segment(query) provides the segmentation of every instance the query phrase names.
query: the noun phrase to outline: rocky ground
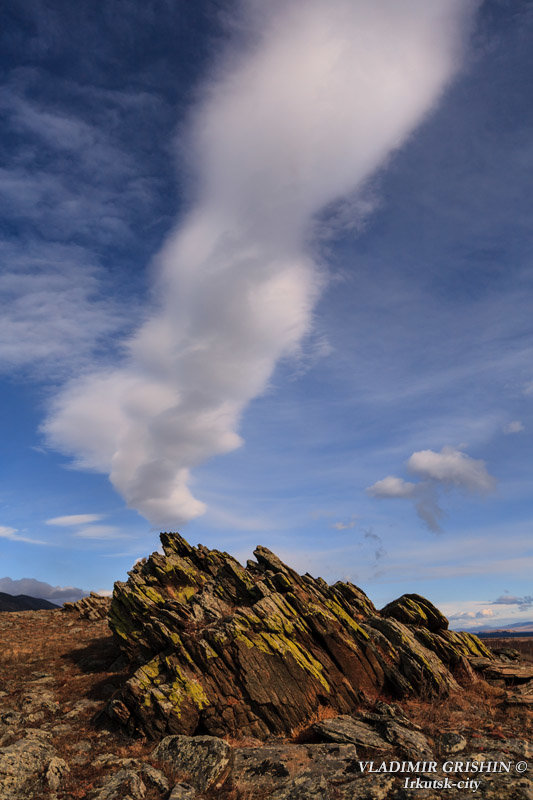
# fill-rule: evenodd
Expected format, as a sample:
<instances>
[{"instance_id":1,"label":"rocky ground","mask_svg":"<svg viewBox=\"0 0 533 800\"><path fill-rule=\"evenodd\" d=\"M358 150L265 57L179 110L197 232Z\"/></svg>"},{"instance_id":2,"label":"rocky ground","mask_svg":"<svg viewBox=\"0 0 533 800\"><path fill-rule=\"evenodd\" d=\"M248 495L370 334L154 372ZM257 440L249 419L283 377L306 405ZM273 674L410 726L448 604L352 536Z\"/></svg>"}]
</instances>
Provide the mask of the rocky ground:
<instances>
[{"instance_id":1,"label":"rocky ground","mask_svg":"<svg viewBox=\"0 0 533 800\"><path fill-rule=\"evenodd\" d=\"M387 696L362 705L355 713L339 715L323 706L313 720L295 728L288 737L238 741L210 736L168 736L159 741L129 736L103 712L112 697L128 675L128 668L110 633L106 620L60 611L31 611L0 614L0 800L81 800L198 800L202 798L229 800L399 800L471 796L502 800L533 800L531 774L517 772L517 765L529 761L532 726L532 687L527 664L518 665L512 653L504 651L499 660L481 659L474 665L479 676L486 676L468 688L428 702L418 698L392 703ZM442 773L444 762L510 763L510 772ZM438 788L428 780L468 781L468 787ZM409 762L419 762L418 772L406 772ZM475 792L472 781L480 782Z\"/></svg>"}]
</instances>

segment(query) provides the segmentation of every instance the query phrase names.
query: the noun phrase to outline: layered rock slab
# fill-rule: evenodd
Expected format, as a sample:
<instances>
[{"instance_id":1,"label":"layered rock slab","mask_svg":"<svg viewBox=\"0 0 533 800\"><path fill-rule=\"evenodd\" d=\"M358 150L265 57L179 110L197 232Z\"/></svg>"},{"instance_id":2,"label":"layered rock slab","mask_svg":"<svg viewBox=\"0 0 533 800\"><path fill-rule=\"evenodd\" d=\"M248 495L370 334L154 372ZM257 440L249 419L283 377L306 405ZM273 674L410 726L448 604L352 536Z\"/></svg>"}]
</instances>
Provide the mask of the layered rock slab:
<instances>
[{"instance_id":1,"label":"layered rock slab","mask_svg":"<svg viewBox=\"0 0 533 800\"><path fill-rule=\"evenodd\" d=\"M178 534L165 533L160 535L164 553L155 553L132 568L127 583L116 582L108 620L120 646L136 669L121 693L110 704L110 712L131 730L138 729L155 738L166 734L252 736L263 740L271 734L287 734L313 717L322 705L348 715L365 700L384 694L395 696L443 694L459 688L453 673L467 658L492 655L476 637L447 631L447 620L426 600L415 595L405 596L379 613L362 590L345 581L330 586L322 579L297 573L266 548L259 546L245 568L229 554L201 546L192 547ZM404 606L408 606L411 622L400 621Z\"/></svg>"}]
</instances>

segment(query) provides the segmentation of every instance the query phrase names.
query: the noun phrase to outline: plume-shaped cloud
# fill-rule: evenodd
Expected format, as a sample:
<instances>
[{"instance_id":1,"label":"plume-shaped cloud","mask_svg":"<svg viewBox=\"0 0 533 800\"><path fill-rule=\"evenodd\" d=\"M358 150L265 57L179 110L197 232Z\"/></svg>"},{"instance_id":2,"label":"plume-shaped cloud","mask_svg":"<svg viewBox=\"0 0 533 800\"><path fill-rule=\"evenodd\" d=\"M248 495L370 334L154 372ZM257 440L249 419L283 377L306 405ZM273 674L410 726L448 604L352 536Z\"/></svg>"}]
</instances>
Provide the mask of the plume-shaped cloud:
<instances>
[{"instance_id":1,"label":"plume-shaped cloud","mask_svg":"<svg viewBox=\"0 0 533 800\"><path fill-rule=\"evenodd\" d=\"M204 512L206 506L190 492L190 470L209 458L239 448L238 422L249 401L264 391L279 359L296 353L312 324L312 312L324 281L310 247L314 222L321 209L360 189L432 108L459 65L466 30L476 3L463 0L377 0L274 0L268 3L249 0L241 3L238 43L229 45L191 115L181 151L191 177L191 210L169 237L157 259L156 301L141 327L126 344L126 356L121 366L91 372L67 385L56 398L44 427L49 442L81 466L107 473L117 491L156 526L176 526Z\"/></svg>"}]
</instances>

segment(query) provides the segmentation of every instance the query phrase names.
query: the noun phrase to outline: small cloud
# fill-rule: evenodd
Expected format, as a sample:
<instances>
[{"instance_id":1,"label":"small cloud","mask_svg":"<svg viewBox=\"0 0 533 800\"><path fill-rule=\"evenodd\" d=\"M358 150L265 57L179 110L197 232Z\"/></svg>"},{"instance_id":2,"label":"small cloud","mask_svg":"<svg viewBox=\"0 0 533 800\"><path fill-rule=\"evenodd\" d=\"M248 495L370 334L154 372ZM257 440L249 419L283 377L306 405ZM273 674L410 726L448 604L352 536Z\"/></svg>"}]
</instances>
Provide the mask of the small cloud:
<instances>
[{"instance_id":1,"label":"small cloud","mask_svg":"<svg viewBox=\"0 0 533 800\"><path fill-rule=\"evenodd\" d=\"M365 489L370 496L385 498L404 498L413 497L417 488L417 484L405 481L401 478L394 476L388 476Z\"/></svg>"},{"instance_id":2,"label":"small cloud","mask_svg":"<svg viewBox=\"0 0 533 800\"><path fill-rule=\"evenodd\" d=\"M484 461L473 459L461 450L444 446L440 452L426 450L414 452L407 461L407 469L424 479L415 484L396 476L389 475L365 490L369 495L380 498L389 498L412 499L418 515L430 530L437 533L441 531L439 521L444 514L439 505L438 489L454 487L467 491L485 493L495 489L495 479L487 472Z\"/></svg>"},{"instance_id":3,"label":"small cloud","mask_svg":"<svg viewBox=\"0 0 533 800\"><path fill-rule=\"evenodd\" d=\"M449 621L457 621L461 620L474 619L476 615L472 610L468 612L460 612L453 614L448 617Z\"/></svg>"},{"instance_id":4,"label":"small cloud","mask_svg":"<svg viewBox=\"0 0 533 800\"><path fill-rule=\"evenodd\" d=\"M42 540L35 539L18 534L18 530L13 528L4 526L0 526L0 537L11 541L35 544L44 545L49 544Z\"/></svg>"},{"instance_id":5,"label":"small cloud","mask_svg":"<svg viewBox=\"0 0 533 800\"><path fill-rule=\"evenodd\" d=\"M505 593L494 601L492 601L492 605L517 605L521 611L527 610L533 607L533 595L527 595L520 597Z\"/></svg>"},{"instance_id":6,"label":"small cloud","mask_svg":"<svg viewBox=\"0 0 533 800\"><path fill-rule=\"evenodd\" d=\"M525 385L523 389L523 394L529 396L533 395L533 381L531 381L526 384Z\"/></svg>"},{"instance_id":7,"label":"small cloud","mask_svg":"<svg viewBox=\"0 0 533 800\"><path fill-rule=\"evenodd\" d=\"M97 514L79 514L75 515L61 516L49 519L45 521L47 525L51 525L65 527L90 524L90 523L97 522L103 519L103 515Z\"/></svg>"},{"instance_id":8,"label":"small cloud","mask_svg":"<svg viewBox=\"0 0 533 800\"><path fill-rule=\"evenodd\" d=\"M345 521L339 521L332 523L331 527L335 529L340 531L352 529L357 525L357 519L356 515L352 515L349 521L343 522Z\"/></svg>"},{"instance_id":9,"label":"small cloud","mask_svg":"<svg viewBox=\"0 0 533 800\"><path fill-rule=\"evenodd\" d=\"M476 618L489 618L494 617L494 612L489 608L484 608L475 614Z\"/></svg>"},{"instance_id":10,"label":"small cloud","mask_svg":"<svg viewBox=\"0 0 533 800\"><path fill-rule=\"evenodd\" d=\"M495 486L495 479L487 472L484 461L476 460L459 450L445 446L439 453L428 449L413 453L408 460L407 465L409 470L423 478L433 480L442 484L455 486L470 491L488 492L493 490Z\"/></svg>"},{"instance_id":11,"label":"small cloud","mask_svg":"<svg viewBox=\"0 0 533 800\"><path fill-rule=\"evenodd\" d=\"M89 526L81 528L74 533L74 536L87 539L104 540L113 540L119 538L127 538L127 534L120 531L120 529L115 526L105 525L89 525Z\"/></svg>"},{"instance_id":12,"label":"small cloud","mask_svg":"<svg viewBox=\"0 0 533 800\"><path fill-rule=\"evenodd\" d=\"M520 421L516 420L508 423L503 427L503 432L506 434L513 434L518 433L524 431L524 424Z\"/></svg>"},{"instance_id":13,"label":"small cloud","mask_svg":"<svg viewBox=\"0 0 533 800\"><path fill-rule=\"evenodd\" d=\"M451 621L481 619L492 618L495 616L493 611L488 608L484 608L476 612L474 611L469 611L459 612L451 615L447 618Z\"/></svg>"}]
</instances>

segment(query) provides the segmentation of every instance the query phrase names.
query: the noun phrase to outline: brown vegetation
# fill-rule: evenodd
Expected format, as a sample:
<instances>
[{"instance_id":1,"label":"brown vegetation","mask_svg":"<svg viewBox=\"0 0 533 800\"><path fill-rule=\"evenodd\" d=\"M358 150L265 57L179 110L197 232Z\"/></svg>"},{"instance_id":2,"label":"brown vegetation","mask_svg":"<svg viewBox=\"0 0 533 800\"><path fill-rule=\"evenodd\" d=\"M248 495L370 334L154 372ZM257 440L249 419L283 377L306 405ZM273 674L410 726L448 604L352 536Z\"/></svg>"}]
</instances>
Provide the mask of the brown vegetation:
<instances>
[{"instance_id":1,"label":"brown vegetation","mask_svg":"<svg viewBox=\"0 0 533 800\"><path fill-rule=\"evenodd\" d=\"M484 644L494 652L507 649L512 650L517 650L520 654L521 659L525 661L533 662L533 637L531 637L487 638L483 639Z\"/></svg>"}]
</instances>

